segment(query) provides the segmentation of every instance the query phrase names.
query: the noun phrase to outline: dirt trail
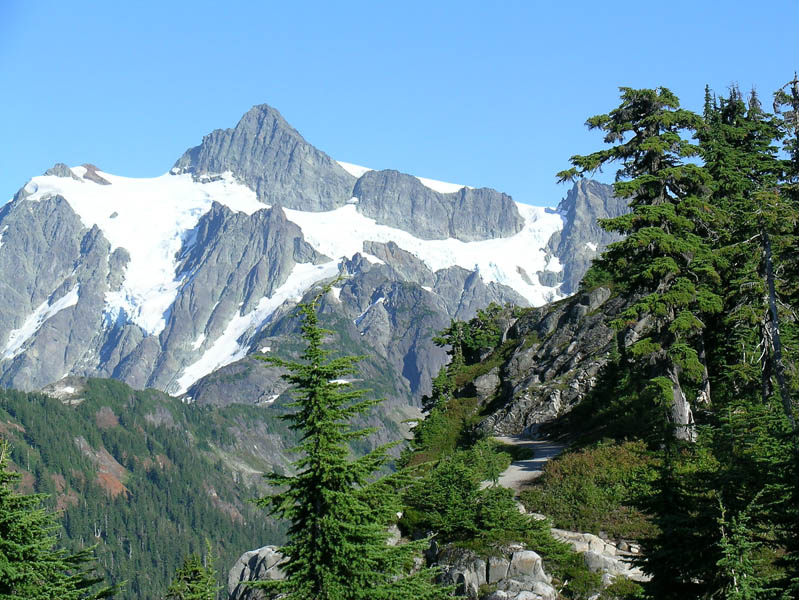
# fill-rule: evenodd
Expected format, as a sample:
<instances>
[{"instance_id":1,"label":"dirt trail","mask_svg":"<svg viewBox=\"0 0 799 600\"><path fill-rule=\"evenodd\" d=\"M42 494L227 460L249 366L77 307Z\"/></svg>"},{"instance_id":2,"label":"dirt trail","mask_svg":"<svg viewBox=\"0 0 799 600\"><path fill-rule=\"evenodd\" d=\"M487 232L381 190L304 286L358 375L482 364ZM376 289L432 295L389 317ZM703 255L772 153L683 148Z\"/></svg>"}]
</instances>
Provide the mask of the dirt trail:
<instances>
[{"instance_id":1,"label":"dirt trail","mask_svg":"<svg viewBox=\"0 0 799 600\"><path fill-rule=\"evenodd\" d=\"M544 464L551 458L559 454L566 446L560 443L548 440L538 440L520 436L498 436L494 438L501 443L529 449L533 451L533 457L529 459L514 461L500 476L498 481L499 485L518 491L525 485L541 475ZM487 487L491 482L483 482L482 487Z\"/></svg>"}]
</instances>

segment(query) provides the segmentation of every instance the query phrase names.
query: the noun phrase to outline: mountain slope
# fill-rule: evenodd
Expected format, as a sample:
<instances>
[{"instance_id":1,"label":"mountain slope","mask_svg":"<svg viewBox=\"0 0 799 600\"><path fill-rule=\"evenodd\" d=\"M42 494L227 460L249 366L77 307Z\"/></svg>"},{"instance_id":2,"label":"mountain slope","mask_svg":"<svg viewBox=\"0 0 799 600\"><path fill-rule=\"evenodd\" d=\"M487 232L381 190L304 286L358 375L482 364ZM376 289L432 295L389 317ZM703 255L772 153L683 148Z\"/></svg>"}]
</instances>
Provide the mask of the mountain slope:
<instances>
[{"instance_id":1,"label":"mountain slope","mask_svg":"<svg viewBox=\"0 0 799 600\"><path fill-rule=\"evenodd\" d=\"M247 372L248 356L268 346L273 351L292 343L283 323L292 305L317 284L343 274L345 279L331 307L358 352L385 357L386 392L397 405L409 403L426 391L430 379L445 357L429 338L452 318L468 319L489 302L539 305L561 297L603 244L587 221L613 214L606 185L593 184L597 193L575 188L567 199L572 209L551 210L518 204L499 192L420 179L393 171L375 171L335 161L312 146L272 108L262 104L248 112L234 129L214 131L178 160L171 173L152 179L131 179L102 172L92 165L71 168L60 164L28 182L0 214L0 385L31 390L69 375L112 377L139 388L148 386L214 403L270 398L277 393L254 392L255 379L242 388L209 394L215 372ZM583 245L578 258L567 248L570 242Z\"/></svg>"},{"instance_id":2,"label":"mountain slope","mask_svg":"<svg viewBox=\"0 0 799 600\"><path fill-rule=\"evenodd\" d=\"M183 557L204 547L205 538L211 540L224 565L233 562L242 548L282 538L281 529L248 501L259 495L256 485L262 489L259 473L286 453L286 445L292 443L292 434L278 418L282 409L240 406L200 411L155 390L136 391L117 381L70 378L47 388L44 394L0 390L0 435L11 443L13 467L22 474L23 491L50 494L49 507L62 511L63 535L60 544L77 548L97 544L96 554L102 571L114 582L128 581L120 599L160 599Z\"/></svg>"}]
</instances>

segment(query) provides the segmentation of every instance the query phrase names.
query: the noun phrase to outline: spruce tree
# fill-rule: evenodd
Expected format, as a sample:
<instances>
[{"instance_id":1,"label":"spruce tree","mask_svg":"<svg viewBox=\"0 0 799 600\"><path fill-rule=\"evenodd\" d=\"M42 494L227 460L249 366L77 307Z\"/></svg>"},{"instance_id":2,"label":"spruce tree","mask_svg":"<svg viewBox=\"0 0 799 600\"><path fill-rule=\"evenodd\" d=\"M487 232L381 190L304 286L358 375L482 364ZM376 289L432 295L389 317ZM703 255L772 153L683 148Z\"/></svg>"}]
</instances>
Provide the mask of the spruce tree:
<instances>
[{"instance_id":1,"label":"spruce tree","mask_svg":"<svg viewBox=\"0 0 799 600\"><path fill-rule=\"evenodd\" d=\"M216 573L211 552L210 543L206 542L206 551L205 560L198 554L193 554L185 559L181 567L177 570L174 578L167 591L166 600L216 600L217 592L220 588L216 579Z\"/></svg>"},{"instance_id":2,"label":"spruce tree","mask_svg":"<svg viewBox=\"0 0 799 600\"><path fill-rule=\"evenodd\" d=\"M284 378L293 386L294 402L288 406L295 409L284 417L301 437L295 451L301 455L293 464L294 475L269 474L266 479L279 490L273 495L261 498L257 504L289 522L288 543L281 549L288 558L282 567L287 579L277 582L257 582L254 586L273 590L290 600L394 600L409 599L431 600L450 597L451 591L432 582L435 574L430 568L412 571L415 558L426 541L388 546L388 528L398 509L397 476L376 478L376 472L389 462L388 446L382 446L360 457L353 457L348 444L370 436L373 430L354 427L353 420L377 405L381 401L363 398L364 392L340 382L343 377L354 374L357 357L345 356L331 358L329 351L323 348L323 340L329 332L320 327L316 311L321 295L311 302L298 305L298 312L302 320L302 337L306 344L301 361L295 362L271 358L263 360L287 370Z\"/></svg>"},{"instance_id":3,"label":"spruce tree","mask_svg":"<svg viewBox=\"0 0 799 600\"><path fill-rule=\"evenodd\" d=\"M561 181L592 173L611 163L621 163L614 186L616 196L628 199L632 212L600 223L603 228L626 235L623 240L610 245L595 267L609 274L617 288L634 301L613 324L616 328L640 332L640 338L629 346L627 357L647 380L646 394L665 412L667 427L680 440L695 440L693 410L684 390L686 380L698 387L697 401L703 404L711 402L704 352L703 333L707 316L721 310L721 301L715 290L719 279L706 235L706 223L712 210L706 199L710 179L703 168L685 160L698 155L698 147L680 136L683 131L694 131L702 124L699 116L680 107L678 98L666 88L636 90L621 87L621 104L608 114L592 117L587 122L588 127L606 132L604 140L610 147L588 155L571 157L573 167L558 174Z\"/></svg>"},{"instance_id":4,"label":"spruce tree","mask_svg":"<svg viewBox=\"0 0 799 600\"><path fill-rule=\"evenodd\" d=\"M0 599L51 600L85 600L111 597L119 588L102 586L102 579L94 574L92 549L86 549L73 553L56 547L58 525L55 514L41 507L45 496L38 494L19 494L14 489L21 475L9 469L9 447L3 440L0 444Z\"/></svg>"}]
</instances>

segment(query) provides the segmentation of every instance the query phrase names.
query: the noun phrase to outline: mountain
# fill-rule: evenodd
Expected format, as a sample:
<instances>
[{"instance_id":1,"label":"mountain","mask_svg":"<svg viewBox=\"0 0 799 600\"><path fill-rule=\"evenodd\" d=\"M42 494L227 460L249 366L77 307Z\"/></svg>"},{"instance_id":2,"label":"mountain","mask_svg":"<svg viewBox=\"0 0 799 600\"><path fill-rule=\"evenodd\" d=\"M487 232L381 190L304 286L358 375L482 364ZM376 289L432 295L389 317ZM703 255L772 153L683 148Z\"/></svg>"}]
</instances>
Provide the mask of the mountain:
<instances>
[{"instance_id":1,"label":"mountain","mask_svg":"<svg viewBox=\"0 0 799 600\"><path fill-rule=\"evenodd\" d=\"M429 339L453 318L468 319L489 302L540 305L571 293L588 264L611 238L595 227L595 219L614 215L625 208L604 184L578 183L556 210L519 204L500 192L427 180L389 170L376 171L336 161L307 142L276 110L263 104L248 111L233 129L214 131L179 158L170 172L157 178L133 179L107 173L90 164L74 167L59 164L29 181L0 211L0 385L31 391L70 375L115 378L137 388L152 387L200 404L271 403L285 390L276 369L254 368L256 353L292 354L296 324L290 319L292 305L323 282L341 278L324 300L324 310L342 349L372 356L365 369L377 376L392 406L408 406L429 389L430 378L447 358Z\"/></svg>"}]
</instances>

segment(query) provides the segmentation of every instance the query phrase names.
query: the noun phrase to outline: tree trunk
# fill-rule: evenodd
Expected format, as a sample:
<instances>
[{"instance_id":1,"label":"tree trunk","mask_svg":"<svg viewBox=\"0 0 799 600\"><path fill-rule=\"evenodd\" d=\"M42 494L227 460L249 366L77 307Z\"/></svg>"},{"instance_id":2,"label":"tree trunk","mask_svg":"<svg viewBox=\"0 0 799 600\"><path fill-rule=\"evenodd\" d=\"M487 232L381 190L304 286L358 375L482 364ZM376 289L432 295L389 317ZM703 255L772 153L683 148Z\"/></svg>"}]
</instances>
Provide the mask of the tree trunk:
<instances>
[{"instance_id":1,"label":"tree trunk","mask_svg":"<svg viewBox=\"0 0 799 600\"><path fill-rule=\"evenodd\" d=\"M699 392L696 399L696 406L709 406L711 402L711 391L710 382L707 364L706 350L704 340L704 334L700 333L698 340L699 349L698 356L703 368L702 380Z\"/></svg>"},{"instance_id":2,"label":"tree trunk","mask_svg":"<svg viewBox=\"0 0 799 600\"><path fill-rule=\"evenodd\" d=\"M771 245L769 235L764 229L762 233L764 242L766 275L768 290L768 296L770 315L769 325L773 347L773 368L777 381L784 410L793 430L797 430L793 414L793 409L788 386L786 381L778 316L776 301L776 295Z\"/></svg>"},{"instance_id":3,"label":"tree trunk","mask_svg":"<svg viewBox=\"0 0 799 600\"><path fill-rule=\"evenodd\" d=\"M674 437L679 440L691 442L695 442L697 436L692 411L679 382L677 367L673 366L668 371L668 377L672 383L672 403L670 411L670 419L674 427Z\"/></svg>"}]
</instances>

